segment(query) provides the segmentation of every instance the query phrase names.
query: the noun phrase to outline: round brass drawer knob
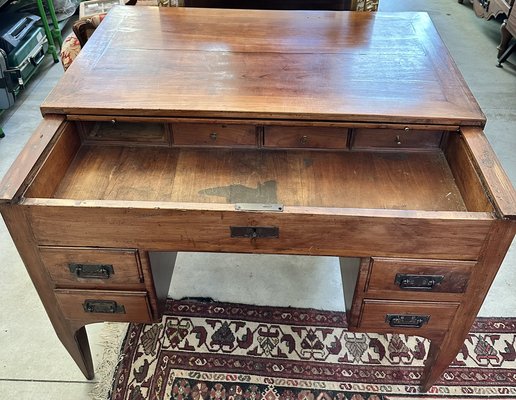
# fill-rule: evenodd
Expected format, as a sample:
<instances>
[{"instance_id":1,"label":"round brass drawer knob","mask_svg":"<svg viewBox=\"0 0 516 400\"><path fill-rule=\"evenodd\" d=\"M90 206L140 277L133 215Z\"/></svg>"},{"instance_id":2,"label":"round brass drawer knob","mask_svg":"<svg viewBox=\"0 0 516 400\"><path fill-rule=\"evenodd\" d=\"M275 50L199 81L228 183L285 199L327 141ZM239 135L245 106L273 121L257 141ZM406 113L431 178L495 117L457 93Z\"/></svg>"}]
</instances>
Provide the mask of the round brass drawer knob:
<instances>
[{"instance_id":1,"label":"round brass drawer knob","mask_svg":"<svg viewBox=\"0 0 516 400\"><path fill-rule=\"evenodd\" d=\"M308 143L308 141L309 137L305 135L301 137L300 140L301 144L303 144L303 145Z\"/></svg>"}]
</instances>

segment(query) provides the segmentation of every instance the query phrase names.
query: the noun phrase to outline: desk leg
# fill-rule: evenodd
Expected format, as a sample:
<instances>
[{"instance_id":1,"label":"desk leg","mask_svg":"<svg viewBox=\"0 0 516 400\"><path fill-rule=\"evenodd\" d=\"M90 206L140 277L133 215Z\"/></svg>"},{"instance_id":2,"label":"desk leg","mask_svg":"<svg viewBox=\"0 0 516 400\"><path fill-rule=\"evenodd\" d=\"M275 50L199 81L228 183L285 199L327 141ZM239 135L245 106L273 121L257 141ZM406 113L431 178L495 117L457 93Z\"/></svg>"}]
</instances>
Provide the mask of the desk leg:
<instances>
[{"instance_id":1,"label":"desk leg","mask_svg":"<svg viewBox=\"0 0 516 400\"><path fill-rule=\"evenodd\" d=\"M502 220L494 222L482 250L478 263L475 267L468 286L464 296L464 300L459 307L455 318L448 330L441 339L437 338L431 341L429 355L425 364L425 369L421 384L422 390L426 392L440 377L459 352L480 309L482 303L512 241L516 232L516 221Z\"/></svg>"},{"instance_id":2,"label":"desk leg","mask_svg":"<svg viewBox=\"0 0 516 400\"><path fill-rule=\"evenodd\" d=\"M29 217L26 206L0 206L0 210L14 242L44 306L58 337L87 379L94 379L94 370L89 345L85 329L81 323L68 321L61 312L53 291L53 286L46 270L40 259L37 245L30 228Z\"/></svg>"},{"instance_id":3,"label":"desk leg","mask_svg":"<svg viewBox=\"0 0 516 400\"><path fill-rule=\"evenodd\" d=\"M57 328L54 324L54 328L58 337L73 359L87 380L92 380L94 377L94 368L88 339L86 329L84 326L77 327L73 322L70 322L68 329Z\"/></svg>"}]
</instances>

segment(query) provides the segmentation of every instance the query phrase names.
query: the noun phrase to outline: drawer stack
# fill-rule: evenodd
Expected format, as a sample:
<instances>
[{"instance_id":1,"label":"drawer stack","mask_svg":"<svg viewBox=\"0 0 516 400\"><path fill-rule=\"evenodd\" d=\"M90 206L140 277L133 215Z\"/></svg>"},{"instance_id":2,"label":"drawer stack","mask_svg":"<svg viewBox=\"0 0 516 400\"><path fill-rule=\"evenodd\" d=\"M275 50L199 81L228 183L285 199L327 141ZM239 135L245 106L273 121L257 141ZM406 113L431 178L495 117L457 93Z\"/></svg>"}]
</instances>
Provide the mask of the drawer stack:
<instances>
[{"instance_id":1,"label":"drawer stack","mask_svg":"<svg viewBox=\"0 0 516 400\"><path fill-rule=\"evenodd\" d=\"M70 320L78 320L86 323L106 321L148 322L152 320L150 297L146 287L140 256L138 250L130 249L85 248L39 247L41 259L46 268L54 287L54 294L64 316Z\"/></svg>"},{"instance_id":2,"label":"drawer stack","mask_svg":"<svg viewBox=\"0 0 516 400\"><path fill-rule=\"evenodd\" d=\"M388 258L375 257L362 260L359 279L355 291L355 299L350 315L350 327L358 330L384 332L395 332L419 335L431 338L446 331L462 300L475 262L465 261Z\"/></svg>"}]
</instances>

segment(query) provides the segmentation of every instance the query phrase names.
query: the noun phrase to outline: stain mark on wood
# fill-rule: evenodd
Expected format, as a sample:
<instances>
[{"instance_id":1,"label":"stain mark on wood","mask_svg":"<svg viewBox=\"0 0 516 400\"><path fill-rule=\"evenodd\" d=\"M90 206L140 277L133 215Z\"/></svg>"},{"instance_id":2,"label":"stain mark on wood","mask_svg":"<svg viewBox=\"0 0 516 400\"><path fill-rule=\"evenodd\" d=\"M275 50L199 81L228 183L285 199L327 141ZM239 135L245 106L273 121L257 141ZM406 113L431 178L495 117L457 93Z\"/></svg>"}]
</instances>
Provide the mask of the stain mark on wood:
<instances>
[{"instance_id":1,"label":"stain mark on wood","mask_svg":"<svg viewBox=\"0 0 516 400\"><path fill-rule=\"evenodd\" d=\"M263 183L258 183L258 187L254 188L239 184L234 185L222 186L204 189L198 192L202 195L224 197L228 203L262 203L269 204L278 202L277 197L277 182L274 180L270 180Z\"/></svg>"}]
</instances>

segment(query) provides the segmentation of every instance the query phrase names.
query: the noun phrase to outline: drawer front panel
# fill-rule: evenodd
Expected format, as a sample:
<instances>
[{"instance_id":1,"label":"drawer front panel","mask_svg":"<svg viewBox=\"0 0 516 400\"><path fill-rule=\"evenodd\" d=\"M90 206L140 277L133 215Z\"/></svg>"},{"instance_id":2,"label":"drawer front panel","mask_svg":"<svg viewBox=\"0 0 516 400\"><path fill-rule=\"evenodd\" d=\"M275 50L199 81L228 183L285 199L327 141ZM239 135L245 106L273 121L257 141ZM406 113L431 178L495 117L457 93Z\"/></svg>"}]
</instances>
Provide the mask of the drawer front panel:
<instances>
[{"instance_id":1,"label":"drawer front panel","mask_svg":"<svg viewBox=\"0 0 516 400\"><path fill-rule=\"evenodd\" d=\"M252 125L228 124L200 124L194 123L190 124L182 123L173 123L171 126L173 141L173 145L184 146L196 146L219 147L224 147L228 146L235 147L257 147L257 138L256 127Z\"/></svg>"},{"instance_id":2,"label":"drawer front panel","mask_svg":"<svg viewBox=\"0 0 516 400\"><path fill-rule=\"evenodd\" d=\"M117 121L114 118L113 121L91 122L81 122L81 135L86 143L102 142L103 144L124 145L130 145L135 146L140 145L144 146L151 145L155 145L169 146L169 135L164 124L156 123L144 123Z\"/></svg>"},{"instance_id":3,"label":"drawer front panel","mask_svg":"<svg viewBox=\"0 0 516 400\"><path fill-rule=\"evenodd\" d=\"M256 253L325 255L338 256L369 257L373 248L376 253L389 257L454 259L463 260L476 259L492 225L492 220L444 220L386 217L382 218L344 215L306 214L296 212L286 206L283 212L255 212L165 209L112 208L56 207L30 207L30 220L34 236L40 245L51 245L73 246L76 242L92 247L98 246L142 248L152 251L173 249L179 251L215 251ZM231 226L277 227L279 232L278 238L231 238ZM417 238L416 243L406 238ZM54 217L59 213L59 221Z\"/></svg>"},{"instance_id":4,"label":"drawer front panel","mask_svg":"<svg viewBox=\"0 0 516 400\"><path fill-rule=\"evenodd\" d=\"M367 292L384 291L419 292L464 293L475 262L444 260L424 260L408 259L386 258L373 258L371 264L370 271L370 275L367 286Z\"/></svg>"},{"instance_id":5,"label":"drawer front panel","mask_svg":"<svg viewBox=\"0 0 516 400\"><path fill-rule=\"evenodd\" d=\"M352 149L357 150L376 149L374 148L385 149L434 149L440 146L442 135L442 131L420 130L422 131L397 129L355 129L353 134Z\"/></svg>"},{"instance_id":6,"label":"drawer front panel","mask_svg":"<svg viewBox=\"0 0 516 400\"><path fill-rule=\"evenodd\" d=\"M346 149L347 143L348 129L337 128L299 127L268 126L264 128L264 147L275 148L315 148L338 149Z\"/></svg>"},{"instance_id":7,"label":"drawer front panel","mask_svg":"<svg viewBox=\"0 0 516 400\"><path fill-rule=\"evenodd\" d=\"M395 301L375 300L365 299L363 304L359 321L359 328L382 332L387 331L405 332L408 334L424 335L428 333L442 332L446 331L456 312L459 305L458 303L416 302L400 301Z\"/></svg>"},{"instance_id":8,"label":"drawer front panel","mask_svg":"<svg viewBox=\"0 0 516 400\"><path fill-rule=\"evenodd\" d=\"M129 249L95 249L73 248L39 247L41 257L55 285L91 285L107 287L121 285L139 284L143 282L143 278L139 261L138 251Z\"/></svg>"},{"instance_id":9,"label":"drawer front panel","mask_svg":"<svg viewBox=\"0 0 516 400\"><path fill-rule=\"evenodd\" d=\"M89 322L111 321L116 322L149 322L152 320L148 298L146 292L132 292L89 290L78 290L56 289L54 292L62 312L67 319Z\"/></svg>"}]
</instances>

